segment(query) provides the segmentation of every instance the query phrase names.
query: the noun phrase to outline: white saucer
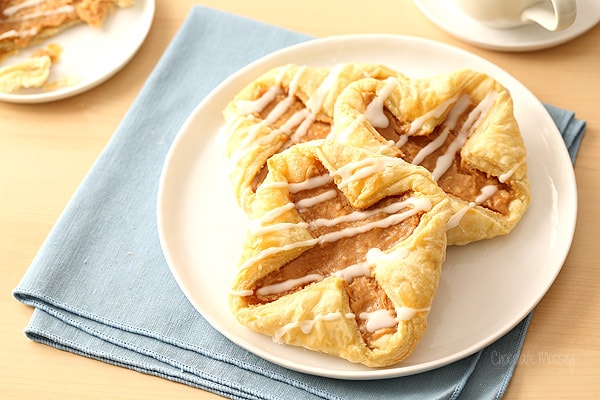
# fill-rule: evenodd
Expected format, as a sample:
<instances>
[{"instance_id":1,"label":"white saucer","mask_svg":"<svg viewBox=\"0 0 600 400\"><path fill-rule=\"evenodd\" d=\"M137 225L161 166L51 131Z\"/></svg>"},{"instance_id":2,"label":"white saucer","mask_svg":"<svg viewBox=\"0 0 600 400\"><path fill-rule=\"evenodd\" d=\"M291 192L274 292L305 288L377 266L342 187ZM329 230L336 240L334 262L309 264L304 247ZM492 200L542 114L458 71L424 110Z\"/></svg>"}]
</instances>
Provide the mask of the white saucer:
<instances>
[{"instance_id":1,"label":"white saucer","mask_svg":"<svg viewBox=\"0 0 600 400\"><path fill-rule=\"evenodd\" d=\"M3 60L0 66L18 62L30 56L36 49L45 47L49 43L57 43L63 48L58 63L53 64L48 83L57 82L63 80L73 80L74 84L61 86L53 90L38 88L23 89L15 93L0 93L0 101L19 103L40 103L53 101L73 96L88 90L102 83L111 77L128 63L135 54L145 39L152 23L155 9L155 0L136 0L131 8L121 9L109 16L102 28L98 29L83 25L76 26L39 45L23 51L18 55L9 57Z\"/></svg>"},{"instance_id":2,"label":"white saucer","mask_svg":"<svg viewBox=\"0 0 600 400\"><path fill-rule=\"evenodd\" d=\"M445 0L414 0L417 7L433 22L441 28L459 39L482 48L501 51L530 51L553 47L568 41L584 33L600 22L600 0L577 0L577 16L574 24L565 30L553 32L549 31L535 24L528 25L512 29L497 29L486 26L464 14L453 1Z\"/></svg>"}]
</instances>

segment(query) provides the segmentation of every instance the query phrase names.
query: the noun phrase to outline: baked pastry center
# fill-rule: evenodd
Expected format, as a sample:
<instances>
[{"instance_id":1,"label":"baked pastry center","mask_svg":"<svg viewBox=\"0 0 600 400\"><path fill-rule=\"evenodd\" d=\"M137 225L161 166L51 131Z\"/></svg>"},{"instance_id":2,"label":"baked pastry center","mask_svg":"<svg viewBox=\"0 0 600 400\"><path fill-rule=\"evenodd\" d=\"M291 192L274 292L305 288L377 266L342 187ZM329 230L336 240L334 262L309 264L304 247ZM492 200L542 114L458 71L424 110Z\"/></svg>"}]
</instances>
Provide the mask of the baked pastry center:
<instances>
[{"instance_id":1,"label":"baked pastry center","mask_svg":"<svg viewBox=\"0 0 600 400\"><path fill-rule=\"evenodd\" d=\"M309 173L304 189L290 192L290 200L313 236L320 239L316 245L272 273L257 281L252 295L247 298L248 304L252 305L270 302L301 289L311 283L320 281L329 276L336 276L344 278L344 287L350 300L350 309L355 316L363 337L368 341L371 336L384 334L387 329L396 326L396 313L392 303L373 277L367 264L367 253L372 249L385 252L398 242L409 236L418 224L420 215L427 207L420 211L415 211L415 199L410 197L410 192L400 196L393 196L383 199L365 210L357 210L351 206L343 194L329 177L327 170L318 163ZM373 327L366 324L382 311L388 315L391 326ZM317 181L316 185L309 184Z\"/></svg>"},{"instance_id":2,"label":"baked pastry center","mask_svg":"<svg viewBox=\"0 0 600 400\"><path fill-rule=\"evenodd\" d=\"M397 363L409 355L425 332L426 320L437 286L445 253L445 227L451 212L448 200L423 167L414 166L402 160L344 146L328 140L316 140L293 146L269 159L267 176L259 187L250 213L252 221L243 250L240 268L232 286L231 307L239 321L250 328L273 337L275 341L331 354L370 366L383 366Z\"/></svg>"}]
</instances>

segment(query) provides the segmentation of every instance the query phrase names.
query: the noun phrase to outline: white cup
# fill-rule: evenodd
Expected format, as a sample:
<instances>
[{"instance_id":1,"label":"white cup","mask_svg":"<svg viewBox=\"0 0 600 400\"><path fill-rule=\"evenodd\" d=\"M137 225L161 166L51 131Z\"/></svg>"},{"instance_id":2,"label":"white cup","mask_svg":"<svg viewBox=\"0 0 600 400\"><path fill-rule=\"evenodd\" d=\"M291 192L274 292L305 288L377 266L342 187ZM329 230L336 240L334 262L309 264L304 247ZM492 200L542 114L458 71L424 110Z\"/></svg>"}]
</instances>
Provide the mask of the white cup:
<instances>
[{"instance_id":1,"label":"white cup","mask_svg":"<svg viewBox=\"0 0 600 400\"><path fill-rule=\"evenodd\" d=\"M489 26L496 28L507 29L525 25L531 23L536 23L548 30L552 31L556 31L564 29L572 25L575 20L576 14L576 0L454 0L458 7L467 15Z\"/></svg>"}]
</instances>

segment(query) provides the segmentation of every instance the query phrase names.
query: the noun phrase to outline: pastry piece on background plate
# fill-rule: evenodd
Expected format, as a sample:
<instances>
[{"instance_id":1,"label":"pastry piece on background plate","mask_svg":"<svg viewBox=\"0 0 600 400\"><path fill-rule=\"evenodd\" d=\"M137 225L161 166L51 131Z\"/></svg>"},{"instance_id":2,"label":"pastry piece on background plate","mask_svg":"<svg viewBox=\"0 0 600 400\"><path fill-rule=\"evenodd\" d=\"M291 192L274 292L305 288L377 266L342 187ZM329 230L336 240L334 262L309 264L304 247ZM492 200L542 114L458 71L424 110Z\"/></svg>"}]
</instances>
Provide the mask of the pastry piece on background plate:
<instances>
[{"instance_id":1,"label":"pastry piece on background plate","mask_svg":"<svg viewBox=\"0 0 600 400\"><path fill-rule=\"evenodd\" d=\"M392 76L398 76L397 72L380 65L350 63L337 65L331 68L321 68L298 65L287 65L274 68L256 79L239 92L224 110L226 154L230 164L230 177L238 203L245 210L249 209L257 187L266 175L266 162L271 156L297 143L324 138L329 134L333 117L334 105L338 95L350 82L367 77L382 79Z\"/></svg>"},{"instance_id":2,"label":"pastry piece on background plate","mask_svg":"<svg viewBox=\"0 0 600 400\"><path fill-rule=\"evenodd\" d=\"M0 68L0 92L7 93L15 92L21 89L30 88L37 88L45 85L49 76L52 63L51 57L47 56L40 56L38 57L31 57L21 62Z\"/></svg>"},{"instance_id":3,"label":"pastry piece on background plate","mask_svg":"<svg viewBox=\"0 0 600 400\"><path fill-rule=\"evenodd\" d=\"M530 202L530 189L527 175L526 150L517 122L513 114L513 103L509 93L502 85L488 75L470 70L460 70L422 79L366 79L350 84L336 102L333 139L346 144L401 158L414 164L426 167L440 186L448 195L452 202L454 213L448 225L448 244L464 244L509 233L519 222Z\"/></svg>"},{"instance_id":4,"label":"pastry piece on background plate","mask_svg":"<svg viewBox=\"0 0 600 400\"><path fill-rule=\"evenodd\" d=\"M36 50L32 55L23 61L5 66L0 68L0 92L8 93L12 93L22 89L33 88L46 87L51 70L52 65L58 61L62 49L60 45L50 44L44 48Z\"/></svg>"},{"instance_id":5,"label":"pastry piece on background plate","mask_svg":"<svg viewBox=\"0 0 600 400\"><path fill-rule=\"evenodd\" d=\"M240 323L279 342L329 354L372 367L381 367L396 364L410 355L426 331L427 319L438 285L446 247L446 225L452 212L448 198L432 179L428 170L397 159L326 140L319 140L295 145L269 159L267 176L257 190L252 212L252 220L230 297L231 308Z\"/></svg>"},{"instance_id":6,"label":"pastry piece on background plate","mask_svg":"<svg viewBox=\"0 0 600 400\"><path fill-rule=\"evenodd\" d=\"M101 27L106 17L116 8L130 7L134 0L0 0L0 60L7 56L18 52L23 49L40 43L75 25L84 23L97 28Z\"/></svg>"}]
</instances>

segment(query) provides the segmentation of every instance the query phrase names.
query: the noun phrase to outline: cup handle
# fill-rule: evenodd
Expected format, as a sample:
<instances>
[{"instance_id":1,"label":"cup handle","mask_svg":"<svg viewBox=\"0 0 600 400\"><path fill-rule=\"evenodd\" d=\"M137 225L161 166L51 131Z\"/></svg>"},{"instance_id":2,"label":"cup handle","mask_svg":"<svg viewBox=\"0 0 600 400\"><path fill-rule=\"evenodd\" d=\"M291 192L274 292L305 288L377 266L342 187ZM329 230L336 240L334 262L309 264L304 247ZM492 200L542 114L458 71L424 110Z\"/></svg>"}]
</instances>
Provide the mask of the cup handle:
<instances>
[{"instance_id":1,"label":"cup handle","mask_svg":"<svg viewBox=\"0 0 600 400\"><path fill-rule=\"evenodd\" d=\"M551 31L555 31L562 30L572 25L575 20L576 14L577 13L575 0L547 0L535 4L528 8L522 13L521 17L524 22L534 22Z\"/></svg>"}]
</instances>

